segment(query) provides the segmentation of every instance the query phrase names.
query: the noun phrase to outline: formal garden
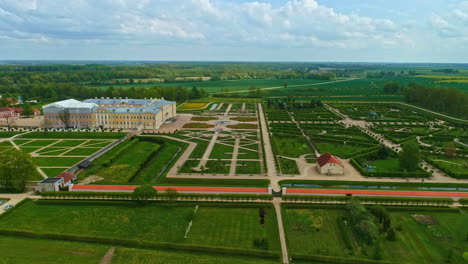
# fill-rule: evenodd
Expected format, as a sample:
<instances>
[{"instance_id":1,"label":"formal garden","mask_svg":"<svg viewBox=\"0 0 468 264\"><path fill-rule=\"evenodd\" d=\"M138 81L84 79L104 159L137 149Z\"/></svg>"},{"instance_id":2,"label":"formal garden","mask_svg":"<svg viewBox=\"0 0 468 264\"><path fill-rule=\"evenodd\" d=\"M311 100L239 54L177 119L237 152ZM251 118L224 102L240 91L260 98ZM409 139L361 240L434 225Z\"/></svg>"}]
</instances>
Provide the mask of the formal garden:
<instances>
[{"instance_id":1,"label":"formal garden","mask_svg":"<svg viewBox=\"0 0 468 264\"><path fill-rule=\"evenodd\" d=\"M407 123L412 122L427 122L434 119L429 116L421 112L409 108L399 104L385 103L331 103L330 105L335 108L339 110L353 119L358 120L365 120L371 122L403 122Z\"/></svg>"}]
</instances>

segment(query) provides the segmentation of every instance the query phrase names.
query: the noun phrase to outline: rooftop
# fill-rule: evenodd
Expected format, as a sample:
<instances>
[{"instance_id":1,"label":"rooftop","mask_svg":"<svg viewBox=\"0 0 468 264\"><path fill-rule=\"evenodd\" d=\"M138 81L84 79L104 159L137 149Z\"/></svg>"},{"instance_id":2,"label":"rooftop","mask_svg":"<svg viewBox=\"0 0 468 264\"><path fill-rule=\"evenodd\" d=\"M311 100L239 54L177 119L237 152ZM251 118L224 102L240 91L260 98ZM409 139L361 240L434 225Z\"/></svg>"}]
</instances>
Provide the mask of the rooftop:
<instances>
[{"instance_id":1,"label":"rooftop","mask_svg":"<svg viewBox=\"0 0 468 264\"><path fill-rule=\"evenodd\" d=\"M56 177L50 177L48 178L47 178L43 180L40 183L39 181L40 185L42 182L43 184L50 183L54 183L62 180L62 178Z\"/></svg>"},{"instance_id":2,"label":"rooftop","mask_svg":"<svg viewBox=\"0 0 468 264\"><path fill-rule=\"evenodd\" d=\"M339 164L340 166L344 167L344 166L336 157L329 153L328 153L321 155L318 159L317 157L317 162L319 165L321 167L329 163Z\"/></svg>"}]
</instances>

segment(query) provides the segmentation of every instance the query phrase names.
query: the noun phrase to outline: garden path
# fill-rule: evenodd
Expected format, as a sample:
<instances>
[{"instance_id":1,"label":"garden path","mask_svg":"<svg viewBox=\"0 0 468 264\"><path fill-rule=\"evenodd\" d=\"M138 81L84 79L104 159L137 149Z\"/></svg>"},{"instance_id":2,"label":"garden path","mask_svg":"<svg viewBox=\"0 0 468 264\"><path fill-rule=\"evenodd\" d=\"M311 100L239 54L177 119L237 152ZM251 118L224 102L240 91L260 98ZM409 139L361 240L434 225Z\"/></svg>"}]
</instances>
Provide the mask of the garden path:
<instances>
[{"instance_id":1,"label":"garden path","mask_svg":"<svg viewBox=\"0 0 468 264\"><path fill-rule=\"evenodd\" d=\"M224 116L228 116L229 113L232 107L232 104L229 104L224 114Z\"/></svg>"},{"instance_id":2,"label":"garden path","mask_svg":"<svg viewBox=\"0 0 468 264\"><path fill-rule=\"evenodd\" d=\"M232 156L231 163L230 167L229 176L235 176L237 165L237 159L239 151L240 139L241 138L236 138L235 141L234 148Z\"/></svg>"},{"instance_id":3,"label":"garden path","mask_svg":"<svg viewBox=\"0 0 468 264\"><path fill-rule=\"evenodd\" d=\"M201 170L202 165L204 167L209 159L211 153L215 145L218 138L220 132L218 131L216 131L213 135L207 148L205 151L205 152L201 159L199 164L196 168L196 169Z\"/></svg>"},{"instance_id":4,"label":"garden path","mask_svg":"<svg viewBox=\"0 0 468 264\"><path fill-rule=\"evenodd\" d=\"M282 198L280 197L274 197L272 202L274 206L277 218L279 235L281 247L282 255L282 259L283 263L289 263L289 259L286 241L283 222L282 217L281 208Z\"/></svg>"}]
</instances>

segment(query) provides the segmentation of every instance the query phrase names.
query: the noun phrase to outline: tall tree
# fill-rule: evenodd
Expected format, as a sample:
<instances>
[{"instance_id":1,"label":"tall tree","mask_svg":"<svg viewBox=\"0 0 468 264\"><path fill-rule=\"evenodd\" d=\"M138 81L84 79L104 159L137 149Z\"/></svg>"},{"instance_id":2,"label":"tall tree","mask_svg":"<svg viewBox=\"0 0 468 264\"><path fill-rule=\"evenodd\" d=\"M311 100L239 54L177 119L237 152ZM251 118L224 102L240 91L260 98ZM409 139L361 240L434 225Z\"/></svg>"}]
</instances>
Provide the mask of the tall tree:
<instances>
[{"instance_id":1,"label":"tall tree","mask_svg":"<svg viewBox=\"0 0 468 264\"><path fill-rule=\"evenodd\" d=\"M12 131L11 130L15 124L16 122L16 117L10 116L5 116L2 118L4 122L1 122L7 127L8 131Z\"/></svg>"},{"instance_id":2,"label":"tall tree","mask_svg":"<svg viewBox=\"0 0 468 264\"><path fill-rule=\"evenodd\" d=\"M410 141L404 145L399 157L400 168L401 170L405 170L409 172L414 172L418 169L418 165L420 161L420 152L418 143L415 141Z\"/></svg>"},{"instance_id":3,"label":"tall tree","mask_svg":"<svg viewBox=\"0 0 468 264\"><path fill-rule=\"evenodd\" d=\"M64 124L65 128L69 128L70 126L70 121L71 115L68 109L63 109L59 114L59 118L62 122Z\"/></svg>"},{"instance_id":4,"label":"tall tree","mask_svg":"<svg viewBox=\"0 0 468 264\"><path fill-rule=\"evenodd\" d=\"M34 111L29 103L26 103L23 105L23 109L21 114L27 117L29 117L34 114Z\"/></svg>"},{"instance_id":5,"label":"tall tree","mask_svg":"<svg viewBox=\"0 0 468 264\"><path fill-rule=\"evenodd\" d=\"M445 149L445 153L448 158L453 158L455 155L457 150L454 142L452 141L448 143L447 143L444 148Z\"/></svg>"},{"instance_id":6,"label":"tall tree","mask_svg":"<svg viewBox=\"0 0 468 264\"><path fill-rule=\"evenodd\" d=\"M20 192L24 191L27 182L31 177L36 167L35 166L30 155L24 152L14 149L9 150L1 152L0 155L0 189L8 191Z\"/></svg>"},{"instance_id":7,"label":"tall tree","mask_svg":"<svg viewBox=\"0 0 468 264\"><path fill-rule=\"evenodd\" d=\"M132 194L132 198L135 200L141 201L143 202L148 200L149 199L156 197L158 191L155 189L150 185L143 185L139 187L138 187L134 190Z\"/></svg>"}]
</instances>

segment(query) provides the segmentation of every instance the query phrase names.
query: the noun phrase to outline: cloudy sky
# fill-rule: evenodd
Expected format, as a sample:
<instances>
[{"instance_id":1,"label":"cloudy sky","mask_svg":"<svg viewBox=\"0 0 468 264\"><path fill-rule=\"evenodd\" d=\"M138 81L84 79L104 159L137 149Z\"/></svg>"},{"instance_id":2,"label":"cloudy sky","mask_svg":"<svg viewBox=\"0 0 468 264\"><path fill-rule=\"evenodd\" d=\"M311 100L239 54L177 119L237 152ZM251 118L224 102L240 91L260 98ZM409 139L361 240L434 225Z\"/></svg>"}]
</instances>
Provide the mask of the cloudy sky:
<instances>
[{"instance_id":1,"label":"cloudy sky","mask_svg":"<svg viewBox=\"0 0 468 264\"><path fill-rule=\"evenodd\" d=\"M0 0L0 60L40 59L55 60L127 60L272 61L338 61L381 62L468 62L468 0L219 0Z\"/></svg>"}]
</instances>

